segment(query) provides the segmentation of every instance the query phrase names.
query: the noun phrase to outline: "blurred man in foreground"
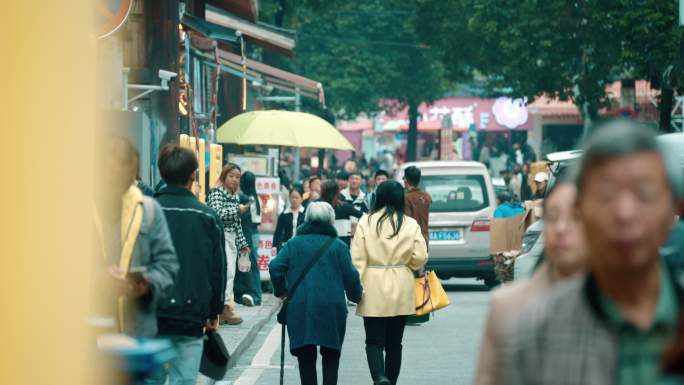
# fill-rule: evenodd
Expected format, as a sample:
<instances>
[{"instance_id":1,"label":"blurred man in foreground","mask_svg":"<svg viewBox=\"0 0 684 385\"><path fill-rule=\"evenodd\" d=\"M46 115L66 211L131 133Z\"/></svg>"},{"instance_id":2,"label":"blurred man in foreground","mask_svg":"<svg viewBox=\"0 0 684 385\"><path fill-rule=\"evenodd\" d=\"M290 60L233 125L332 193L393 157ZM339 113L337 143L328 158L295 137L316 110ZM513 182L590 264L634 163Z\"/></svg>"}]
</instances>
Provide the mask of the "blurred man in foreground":
<instances>
[{"instance_id":1,"label":"blurred man in foreground","mask_svg":"<svg viewBox=\"0 0 684 385\"><path fill-rule=\"evenodd\" d=\"M656 143L654 134L633 122L618 120L606 124L597 130L587 144L577 177L578 191L577 209L584 228L588 249L589 272L586 276L561 284L527 308L507 331L504 349L504 384L652 384L657 381L660 357L674 334L681 303L679 284L659 255L659 248L665 241L672 227L675 214L675 190L681 186L681 175L676 173Z\"/></svg>"},{"instance_id":2,"label":"blurred man in foreground","mask_svg":"<svg viewBox=\"0 0 684 385\"><path fill-rule=\"evenodd\" d=\"M98 183L95 222L98 238L98 260L107 268L103 278L96 282L107 294L108 298L100 303L106 304L102 315L113 317L119 332L136 337L153 337L157 335L157 306L173 283L178 267L176 255L165 218L160 206L153 198L145 196L135 185L139 159L137 151L129 141L121 136L108 139L103 152L104 160L100 173L105 180Z\"/></svg>"}]
</instances>

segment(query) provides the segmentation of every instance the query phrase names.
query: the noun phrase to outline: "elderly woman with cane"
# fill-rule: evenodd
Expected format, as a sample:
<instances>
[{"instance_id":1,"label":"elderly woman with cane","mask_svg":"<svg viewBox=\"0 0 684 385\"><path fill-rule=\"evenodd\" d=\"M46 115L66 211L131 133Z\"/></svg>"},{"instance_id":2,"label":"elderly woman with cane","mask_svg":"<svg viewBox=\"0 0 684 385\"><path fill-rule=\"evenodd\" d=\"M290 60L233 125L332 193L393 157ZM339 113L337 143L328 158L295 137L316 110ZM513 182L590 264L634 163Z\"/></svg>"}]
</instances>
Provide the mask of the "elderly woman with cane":
<instances>
[{"instance_id":1,"label":"elderly woman with cane","mask_svg":"<svg viewBox=\"0 0 684 385\"><path fill-rule=\"evenodd\" d=\"M361 299L362 289L358 273L352 264L349 248L338 237L334 227L335 213L331 205L324 202L312 202L306 210L305 221L296 231L296 236L286 243L279 251L277 257L268 265L276 297L285 298L286 309L279 316L279 321L286 322L288 334L290 338L290 352L298 358L300 377L302 385L317 385L316 361L319 348L322 357L324 385L335 385L337 382L340 354L346 330L346 320L348 312L345 296L354 301Z\"/></svg>"}]
</instances>

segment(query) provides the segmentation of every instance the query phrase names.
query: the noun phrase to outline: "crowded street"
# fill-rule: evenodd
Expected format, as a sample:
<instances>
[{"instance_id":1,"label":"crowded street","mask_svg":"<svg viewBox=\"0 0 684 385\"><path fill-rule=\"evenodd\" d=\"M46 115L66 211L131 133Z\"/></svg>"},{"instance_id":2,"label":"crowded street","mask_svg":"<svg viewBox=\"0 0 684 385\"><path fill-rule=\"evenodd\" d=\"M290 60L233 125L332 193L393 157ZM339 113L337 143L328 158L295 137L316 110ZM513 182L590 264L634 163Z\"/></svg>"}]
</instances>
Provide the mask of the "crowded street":
<instances>
[{"instance_id":1,"label":"crowded street","mask_svg":"<svg viewBox=\"0 0 684 385\"><path fill-rule=\"evenodd\" d=\"M3 1L0 111L2 187L0 194L0 385L684 385L684 0L71 0L67 2Z\"/></svg>"},{"instance_id":2,"label":"crowded street","mask_svg":"<svg viewBox=\"0 0 684 385\"><path fill-rule=\"evenodd\" d=\"M484 326L489 294L481 282L469 279L452 279L444 283L452 303L458 303L458 307L450 307L439 313L429 324L409 326L405 332L404 345L406 351L404 358L406 364L402 369L402 376L407 384L419 384L426 383L443 385L460 384L469 384L473 382L477 354L481 336ZM251 346L242 356L229 376L223 382L217 382L216 385L264 385L278 383L280 352L280 325L272 319L262 330ZM362 320L358 317L350 316L347 322L348 333L342 351L339 384L358 384L366 382L367 372L363 346L364 341ZM287 356L285 363L285 384L294 385L299 383L295 357ZM207 384L210 382L200 380L199 384Z\"/></svg>"}]
</instances>

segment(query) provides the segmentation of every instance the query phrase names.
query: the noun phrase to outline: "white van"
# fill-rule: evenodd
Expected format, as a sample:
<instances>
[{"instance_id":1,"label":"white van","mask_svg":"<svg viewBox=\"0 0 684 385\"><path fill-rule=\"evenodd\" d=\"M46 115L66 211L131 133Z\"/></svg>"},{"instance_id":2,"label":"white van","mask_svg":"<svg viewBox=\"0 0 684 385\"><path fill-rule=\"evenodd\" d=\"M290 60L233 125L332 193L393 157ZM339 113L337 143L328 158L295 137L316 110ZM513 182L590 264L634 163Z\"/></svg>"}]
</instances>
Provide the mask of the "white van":
<instances>
[{"instance_id":1,"label":"white van","mask_svg":"<svg viewBox=\"0 0 684 385\"><path fill-rule=\"evenodd\" d=\"M491 287L496 284L493 259L490 255L490 219L496 206L495 191L485 164L469 161L428 161L407 163L398 170L396 179L403 183L404 170L410 166L415 166L421 170L421 181L419 187L431 195L433 202L430 209L429 220L429 257L427 268L436 272L440 278L446 279L452 277L474 277L484 280L486 285Z\"/></svg>"}]
</instances>

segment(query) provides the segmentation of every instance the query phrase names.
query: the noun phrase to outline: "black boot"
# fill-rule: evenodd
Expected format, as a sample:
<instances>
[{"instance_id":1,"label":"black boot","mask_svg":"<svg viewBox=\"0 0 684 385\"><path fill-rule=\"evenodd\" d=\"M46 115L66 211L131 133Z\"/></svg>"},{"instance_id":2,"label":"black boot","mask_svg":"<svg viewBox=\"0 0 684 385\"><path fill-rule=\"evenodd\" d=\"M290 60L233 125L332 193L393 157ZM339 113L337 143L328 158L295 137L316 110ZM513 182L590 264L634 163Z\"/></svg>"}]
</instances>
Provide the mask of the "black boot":
<instances>
[{"instance_id":1,"label":"black boot","mask_svg":"<svg viewBox=\"0 0 684 385\"><path fill-rule=\"evenodd\" d=\"M367 359L370 372L375 385L390 385L390 381L385 375L385 365L383 352L383 348L379 346L373 346L367 345L366 348Z\"/></svg>"},{"instance_id":2,"label":"black boot","mask_svg":"<svg viewBox=\"0 0 684 385\"><path fill-rule=\"evenodd\" d=\"M401 367L402 357L402 344L397 345L386 348L385 370L386 375L390 381L390 385L396 385L399 375Z\"/></svg>"},{"instance_id":3,"label":"black boot","mask_svg":"<svg viewBox=\"0 0 684 385\"><path fill-rule=\"evenodd\" d=\"M304 385L317 385L317 373L316 368L317 352L315 346L306 346L299 349L295 352L298 362L301 384Z\"/></svg>"},{"instance_id":4,"label":"black boot","mask_svg":"<svg viewBox=\"0 0 684 385\"><path fill-rule=\"evenodd\" d=\"M340 356L340 351L323 347L321 347L322 362L323 376L323 385L337 385L338 375Z\"/></svg>"}]
</instances>

